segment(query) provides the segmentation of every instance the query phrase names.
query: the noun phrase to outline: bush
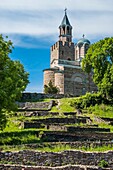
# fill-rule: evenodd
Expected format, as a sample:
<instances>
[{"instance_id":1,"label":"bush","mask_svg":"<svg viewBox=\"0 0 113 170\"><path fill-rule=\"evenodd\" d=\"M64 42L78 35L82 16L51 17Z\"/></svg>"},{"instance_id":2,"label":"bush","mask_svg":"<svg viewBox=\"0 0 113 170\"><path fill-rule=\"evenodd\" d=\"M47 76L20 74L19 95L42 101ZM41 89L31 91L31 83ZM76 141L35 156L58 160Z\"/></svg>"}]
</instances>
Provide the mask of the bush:
<instances>
[{"instance_id":1,"label":"bush","mask_svg":"<svg viewBox=\"0 0 113 170\"><path fill-rule=\"evenodd\" d=\"M47 84L49 85L44 85L44 93L47 94L58 94L59 92L59 91L58 87L54 86L53 85L51 81Z\"/></svg>"},{"instance_id":2,"label":"bush","mask_svg":"<svg viewBox=\"0 0 113 170\"><path fill-rule=\"evenodd\" d=\"M96 93L90 94L92 93L87 93L86 95L79 97L74 100L74 102L71 102L71 106L73 106L77 109L81 109L86 108L91 106L95 106L96 104L100 104L108 102L109 101L105 101L107 100L103 98L100 93Z\"/></svg>"},{"instance_id":3,"label":"bush","mask_svg":"<svg viewBox=\"0 0 113 170\"><path fill-rule=\"evenodd\" d=\"M108 162L104 160L101 160L99 163L99 167L105 168L103 167L108 167Z\"/></svg>"}]
</instances>

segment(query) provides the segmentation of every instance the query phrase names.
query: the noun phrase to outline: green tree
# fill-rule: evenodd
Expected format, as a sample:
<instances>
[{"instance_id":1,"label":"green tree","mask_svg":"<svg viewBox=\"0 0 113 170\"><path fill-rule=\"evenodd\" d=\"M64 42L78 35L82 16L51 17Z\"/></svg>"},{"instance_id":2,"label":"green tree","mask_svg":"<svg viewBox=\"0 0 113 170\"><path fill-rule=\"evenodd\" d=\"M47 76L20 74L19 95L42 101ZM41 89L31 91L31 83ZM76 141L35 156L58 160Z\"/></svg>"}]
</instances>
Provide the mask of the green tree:
<instances>
[{"instance_id":1,"label":"green tree","mask_svg":"<svg viewBox=\"0 0 113 170\"><path fill-rule=\"evenodd\" d=\"M60 91L59 90L55 85L54 87L51 81L47 84L49 85L44 85L44 93L49 94L56 94Z\"/></svg>"},{"instance_id":2,"label":"green tree","mask_svg":"<svg viewBox=\"0 0 113 170\"><path fill-rule=\"evenodd\" d=\"M82 66L83 70L89 74L90 73L93 71L93 80L96 85L97 85L98 89L106 98L113 97L113 37L109 38L106 38L95 43L91 45L87 52L86 56L82 61Z\"/></svg>"},{"instance_id":3,"label":"green tree","mask_svg":"<svg viewBox=\"0 0 113 170\"><path fill-rule=\"evenodd\" d=\"M15 101L19 99L21 96L21 94L25 89L29 81L28 80L28 74L29 73L25 72L23 65L18 61L13 61L9 58L9 54L12 52L13 46L11 41L9 39L8 41L4 40L3 36L1 34L0 37L0 127L2 130L5 126L7 121L6 116L7 110L8 112L15 109L16 107ZM8 38L7 36L6 38Z\"/></svg>"}]
</instances>

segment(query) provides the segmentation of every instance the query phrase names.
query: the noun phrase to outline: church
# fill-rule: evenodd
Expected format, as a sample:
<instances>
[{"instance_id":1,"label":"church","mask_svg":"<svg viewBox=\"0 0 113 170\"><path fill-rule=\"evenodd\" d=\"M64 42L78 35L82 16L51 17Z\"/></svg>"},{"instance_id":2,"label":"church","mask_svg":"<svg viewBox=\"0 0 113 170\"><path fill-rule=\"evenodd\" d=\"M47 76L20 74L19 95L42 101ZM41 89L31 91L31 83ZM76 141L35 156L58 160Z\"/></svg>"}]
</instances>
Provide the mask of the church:
<instances>
[{"instance_id":1,"label":"church","mask_svg":"<svg viewBox=\"0 0 113 170\"><path fill-rule=\"evenodd\" d=\"M72 27L70 23L67 15L67 11L65 9L65 13L62 21L59 27L59 39L55 44L51 46L50 57L50 68L44 70L44 85L49 85L47 84L51 81L53 85L57 87L59 89L59 93L61 94L68 95L79 96L84 94L87 92L97 91L97 89L95 85L92 80L92 75L84 72L81 67L81 62L85 55L90 45L90 41L83 36L81 39L80 38L76 44L72 40Z\"/></svg>"}]
</instances>

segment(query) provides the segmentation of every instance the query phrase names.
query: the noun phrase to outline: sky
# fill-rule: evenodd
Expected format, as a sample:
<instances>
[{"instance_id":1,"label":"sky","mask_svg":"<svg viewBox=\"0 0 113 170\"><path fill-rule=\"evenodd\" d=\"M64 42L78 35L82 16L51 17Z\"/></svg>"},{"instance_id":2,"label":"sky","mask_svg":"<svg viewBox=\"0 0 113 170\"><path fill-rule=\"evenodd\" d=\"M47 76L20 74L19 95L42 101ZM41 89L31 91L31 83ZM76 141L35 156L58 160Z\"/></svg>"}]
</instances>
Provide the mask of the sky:
<instances>
[{"instance_id":1,"label":"sky","mask_svg":"<svg viewBox=\"0 0 113 170\"><path fill-rule=\"evenodd\" d=\"M26 92L36 92L40 93L43 92L43 70L50 67L50 47L58 40L59 32L58 26L60 25L64 15L64 9L67 8L67 14L70 22L73 28L73 42L77 43L76 42L82 37L83 33L88 40L92 43L104 38L113 36L113 0L56 0L58 1L52 0L0 0L0 34L3 34L3 36L8 36L11 41L12 41L15 48L10 56L11 60L19 60L23 64L26 71L30 74L29 78L30 82L27 87Z\"/></svg>"}]
</instances>

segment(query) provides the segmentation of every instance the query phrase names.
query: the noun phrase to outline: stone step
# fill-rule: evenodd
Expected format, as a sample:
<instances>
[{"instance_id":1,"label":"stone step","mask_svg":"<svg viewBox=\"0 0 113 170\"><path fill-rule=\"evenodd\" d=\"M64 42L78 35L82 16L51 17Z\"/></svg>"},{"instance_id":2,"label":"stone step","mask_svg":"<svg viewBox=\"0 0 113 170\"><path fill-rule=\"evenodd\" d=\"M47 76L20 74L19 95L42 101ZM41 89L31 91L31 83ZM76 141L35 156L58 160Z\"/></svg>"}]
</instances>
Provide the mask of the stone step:
<instances>
[{"instance_id":1,"label":"stone step","mask_svg":"<svg viewBox=\"0 0 113 170\"><path fill-rule=\"evenodd\" d=\"M52 106L53 106L54 102L52 99L50 102L17 102L18 107L18 111L33 111L38 110L36 111L41 110L51 110Z\"/></svg>"},{"instance_id":2,"label":"stone step","mask_svg":"<svg viewBox=\"0 0 113 170\"><path fill-rule=\"evenodd\" d=\"M67 142L82 141L112 141L113 139L113 133L109 133L108 131L108 133L100 132L102 133L96 132L91 133L87 132L77 132L73 133L57 131L44 131L44 133L42 135L41 139L46 142Z\"/></svg>"},{"instance_id":3,"label":"stone step","mask_svg":"<svg viewBox=\"0 0 113 170\"><path fill-rule=\"evenodd\" d=\"M68 117L64 118L59 118L51 117L53 118L37 119L32 119L32 121L30 121L22 122L21 126L25 128L40 128L44 128L44 124L45 126L45 128L49 129L49 127L52 127L52 125L60 128L61 126L61 130L68 129L62 125L71 124L81 123L85 123L87 122L87 118L86 117L78 118L80 117L74 118L66 118ZM42 126L43 124L43 127Z\"/></svg>"},{"instance_id":4,"label":"stone step","mask_svg":"<svg viewBox=\"0 0 113 170\"><path fill-rule=\"evenodd\" d=\"M59 112L55 112L43 111L35 111L29 112L31 111L27 112L29 111L25 112L24 116L29 117L36 116L40 117L41 116L45 117L43 116L59 116Z\"/></svg>"},{"instance_id":5,"label":"stone step","mask_svg":"<svg viewBox=\"0 0 113 170\"><path fill-rule=\"evenodd\" d=\"M87 121L87 117L82 117L68 118L66 117L62 118L58 118L52 117L52 118L38 119L32 119L33 122L42 123L47 124L45 123L52 124L52 123L55 124L55 123L58 124L58 123L61 124L59 123L63 124L67 124L82 123L86 123Z\"/></svg>"},{"instance_id":6,"label":"stone step","mask_svg":"<svg viewBox=\"0 0 113 170\"><path fill-rule=\"evenodd\" d=\"M80 131L85 132L93 132L91 133L96 132L110 132L110 129L109 128L105 128L91 127L81 127L77 126L79 127L70 126L68 128L67 126L67 131L70 132L82 132Z\"/></svg>"}]
</instances>

